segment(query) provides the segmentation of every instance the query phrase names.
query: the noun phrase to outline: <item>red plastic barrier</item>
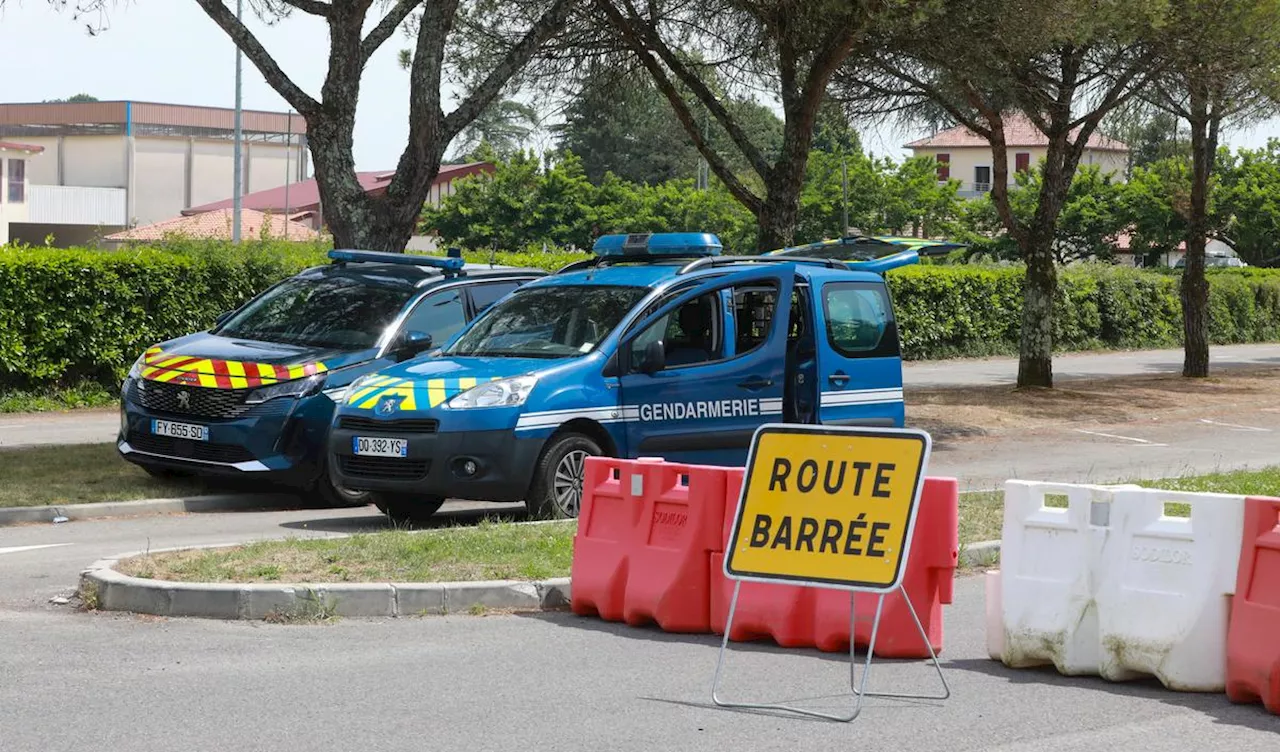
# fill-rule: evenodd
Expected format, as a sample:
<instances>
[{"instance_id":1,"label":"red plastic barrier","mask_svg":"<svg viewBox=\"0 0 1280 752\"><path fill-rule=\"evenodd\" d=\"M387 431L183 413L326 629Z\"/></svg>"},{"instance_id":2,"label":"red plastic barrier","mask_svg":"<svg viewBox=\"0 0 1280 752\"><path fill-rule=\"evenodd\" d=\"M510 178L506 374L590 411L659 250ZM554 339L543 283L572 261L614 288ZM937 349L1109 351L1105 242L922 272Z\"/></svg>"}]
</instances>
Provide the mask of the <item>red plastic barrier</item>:
<instances>
[{"instance_id":1,"label":"red plastic barrier","mask_svg":"<svg viewBox=\"0 0 1280 752\"><path fill-rule=\"evenodd\" d=\"M592 456L586 460L583 496L571 567L573 612L634 625L656 623L667 632L705 633L709 631L710 553L721 549L727 468L676 464L653 460L622 460Z\"/></svg>"},{"instance_id":2,"label":"red plastic barrier","mask_svg":"<svg viewBox=\"0 0 1280 752\"><path fill-rule=\"evenodd\" d=\"M928 651L903 600L903 591L909 596L935 652L943 651L943 605L952 603L954 574L958 558L958 482L949 478L926 478L924 485L902 590L886 597L875 655L890 658L926 658ZM730 640L740 641L770 638L783 647L815 647L824 651L848 651L850 635L850 592L766 583L742 582ZM715 553L711 560L711 629L717 634L723 634L735 582L723 577L723 553ZM869 645L878 595L858 592L856 642L861 648ZM728 542L742 479L742 470L728 482L728 505L725 517L724 542Z\"/></svg>"},{"instance_id":3,"label":"red plastic barrier","mask_svg":"<svg viewBox=\"0 0 1280 752\"><path fill-rule=\"evenodd\" d=\"M1243 539L1235 593L1233 597L1228 636L1226 693L1233 703L1254 703L1261 701L1270 712L1280 714L1280 627L1280 498L1248 498L1246 502Z\"/></svg>"}]
</instances>

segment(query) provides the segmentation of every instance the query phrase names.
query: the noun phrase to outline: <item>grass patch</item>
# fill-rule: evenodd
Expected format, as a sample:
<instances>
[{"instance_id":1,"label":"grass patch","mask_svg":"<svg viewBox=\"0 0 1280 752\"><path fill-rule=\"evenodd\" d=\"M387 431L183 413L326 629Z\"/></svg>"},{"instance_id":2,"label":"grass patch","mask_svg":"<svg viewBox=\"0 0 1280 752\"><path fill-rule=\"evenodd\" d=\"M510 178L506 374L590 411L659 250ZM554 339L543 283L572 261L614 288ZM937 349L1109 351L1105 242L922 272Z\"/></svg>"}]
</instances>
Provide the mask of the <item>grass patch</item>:
<instances>
[{"instance_id":1,"label":"grass patch","mask_svg":"<svg viewBox=\"0 0 1280 752\"><path fill-rule=\"evenodd\" d=\"M31 390L9 389L0 389L0 413L17 413L61 411L79 409L112 407L118 403L119 395L94 382L83 383L66 387L48 387Z\"/></svg>"},{"instance_id":2,"label":"grass patch","mask_svg":"<svg viewBox=\"0 0 1280 752\"><path fill-rule=\"evenodd\" d=\"M1156 481L1133 481L1139 485L1173 491L1204 492L1261 496L1273 496L1280 495L1280 465L1256 470L1246 470L1214 473L1196 476L1186 476Z\"/></svg>"},{"instance_id":3,"label":"grass patch","mask_svg":"<svg viewBox=\"0 0 1280 752\"><path fill-rule=\"evenodd\" d=\"M154 478L141 469L119 457L114 444L87 444L83 445L42 446L0 450L0 507L55 505L172 497L208 492L209 486L194 479L166 479Z\"/></svg>"},{"instance_id":4,"label":"grass patch","mask_svg":"<svg viewBox=\"0 0 1280 752\"><path fill-rule=\"evenodd\" d=\"M965 493L961 494L959 500L959 542L964 545L999 539L1002 533L1003 517L1003 493L998 491Z\"/></svg>"},{"instance_id":5,"label":"grass patch","mask_svg":"<svg viewBox=\"0 0 1280 752\"><path fill-rule=\"evenodd\" d=\"M486 522L473 527L458 527L415 533L399 530L357 535L343 539L265 541L227 549L182 551L140 556L119 563L118 570L134 576L177 581L220 582L305 582L309 583L478 581L483 580L534 580L568 576L572 558L572 540L577 524L573 522L532 525Z\"/></svg>"}]
</instances>

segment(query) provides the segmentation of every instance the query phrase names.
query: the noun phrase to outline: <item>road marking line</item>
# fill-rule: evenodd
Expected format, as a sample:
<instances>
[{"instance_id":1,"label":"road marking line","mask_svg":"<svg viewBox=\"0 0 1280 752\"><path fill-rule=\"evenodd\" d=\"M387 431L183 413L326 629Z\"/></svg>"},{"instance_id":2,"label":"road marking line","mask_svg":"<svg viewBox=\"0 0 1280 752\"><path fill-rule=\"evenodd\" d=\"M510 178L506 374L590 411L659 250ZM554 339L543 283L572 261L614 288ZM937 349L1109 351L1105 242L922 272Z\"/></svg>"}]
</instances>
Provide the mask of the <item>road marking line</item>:
<instances>
[{"instance_id":1,"label":"road marking line","mask_svg":"<svg viewBox=\"0 0 1280 752\"><path fill-rule=\"evenodd\" d=\"M1108 438L1136 442L1144 445L1155 446L1168 446L1165 444L1154 443L1144 439L1117 435L1079 429L1073 429L1078 432L1091 435Z\"/></svg>"},{"instance_id":2,"label":"road marking line","mask_svg":"<svg viewBox=\"0 0 1280 752\"><path fill-rule=\"evenodd\" d=\"M1237 429L1254 432L1271 432L1271 429L1214 421L1209 419L1199 419L1202 423Z\"/></svg>"},{"instance_id":3,"label":"road marking line","mask_svg":"<svg viewBox=\"0 0 1280 752\"><path fill-rule=\"evenodd\" d=\"M0 548L0 554L16 553L33 550L74 545L73 543L58 543L56 544L48 544L24 546Z\"/></svg>"},{"instance_id":4,"label":"road marking line","mask_svg":"<svg viewBox=\"0 0 1280 752\"><path fill-rule=\"evenodd\" d=\"M31 424L18 424L4 423L0 423L0 429L20 428L24 428L29 426Z\"/></svg>"}]
</instances>

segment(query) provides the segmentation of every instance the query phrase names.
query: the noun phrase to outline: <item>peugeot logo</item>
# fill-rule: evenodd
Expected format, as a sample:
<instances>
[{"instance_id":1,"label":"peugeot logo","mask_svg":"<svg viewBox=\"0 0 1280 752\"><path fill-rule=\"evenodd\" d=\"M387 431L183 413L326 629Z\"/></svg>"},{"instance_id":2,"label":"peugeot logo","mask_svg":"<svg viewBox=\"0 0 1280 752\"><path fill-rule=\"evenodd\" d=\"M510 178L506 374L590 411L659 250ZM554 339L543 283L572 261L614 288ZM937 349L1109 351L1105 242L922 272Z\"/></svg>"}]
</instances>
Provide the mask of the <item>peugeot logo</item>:
<instances>
[{"instance_id":1,"label":"peugeot logo","mask_svg":"<svg viewBox=\"0 0 1280 752\"><path fill-rule=\"evenodd\" d=\"M390 415L397 409L398 403L398 399L395 397L385 397L377 404L376 412L381 415Z\"/></svg>"},{"instance_id":2,"label":"peugeot logo","mask_svg":"<svg viewBox=\"0 0 1280 752\"><path fill-rule=\"evenodd\" d=\"M190 409L190 394L184 390L177 393L176 397L180 407L185 410Z\"/></svg>"}]
</instances>

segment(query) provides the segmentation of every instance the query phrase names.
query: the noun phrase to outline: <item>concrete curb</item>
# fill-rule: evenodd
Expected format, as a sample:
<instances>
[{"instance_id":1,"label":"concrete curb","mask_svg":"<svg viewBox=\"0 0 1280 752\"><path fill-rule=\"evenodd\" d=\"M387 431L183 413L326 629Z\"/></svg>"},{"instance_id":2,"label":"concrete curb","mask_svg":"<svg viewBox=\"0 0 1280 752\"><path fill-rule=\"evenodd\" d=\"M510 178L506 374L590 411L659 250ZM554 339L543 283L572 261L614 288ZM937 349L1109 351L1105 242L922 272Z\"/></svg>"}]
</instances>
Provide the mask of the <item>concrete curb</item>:
<instances>
[{"instance_id":1,"label":"concrete curb","mask_svg":"<svg viewBox=\"0 0 1280 752\"><path fill-rule=\"evenodd\" d=\"M49 506L16 507L0 509L0 527L24 523L52 522L58 515L72 520L98 519L172 513L234 511L281 508L285 505L297 503L297 497L289 494L221 494L204 496Z\"/></svg>"},{"instance_id":2,"label":"concrete curb","mask_svg":"<svg viewBox=\"0 0 1280 752\"><path fill-rule=\"evenodd\" d=\"M309 583L287 584L185 583L132 577L114 570L120 560L147 553L134 552L96 561L80 573L80 596L95 609L172 617L253 620L328 617L394 617L464 613L475 608L525 610L559 610L570 604L570 579L560 578L538 582L508 581L425 583ZM150 552L226 547L221 545L154 550Z\"/></svg>"},{"instance_id":3,"label":"concrete curb","mask_svg":"<svg viewBox=\"0 0 1280 752\"><path fill-rule=\"evenodd\" d=\"M1000 559L1001 545L1001 540L994 540L962 545L958 558L958 566L963 567L969 567L973 568L994 566L998 564Z\"/></svg>"}]
</instances>

